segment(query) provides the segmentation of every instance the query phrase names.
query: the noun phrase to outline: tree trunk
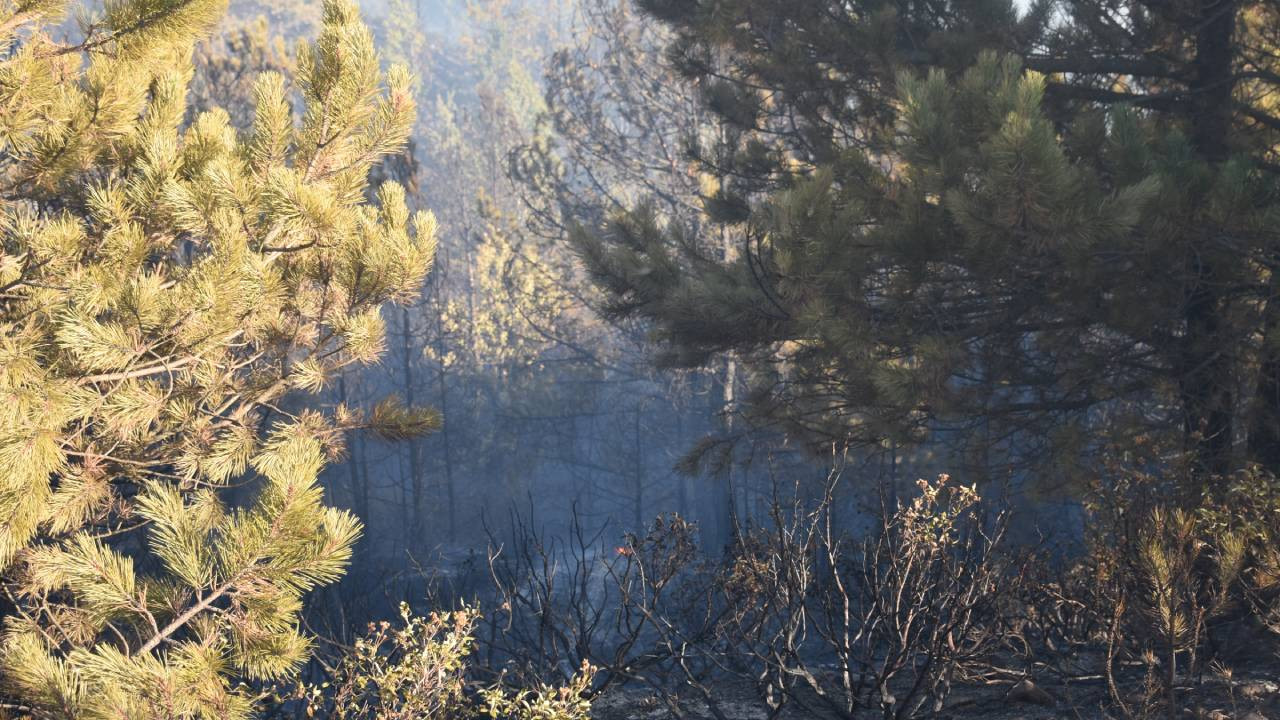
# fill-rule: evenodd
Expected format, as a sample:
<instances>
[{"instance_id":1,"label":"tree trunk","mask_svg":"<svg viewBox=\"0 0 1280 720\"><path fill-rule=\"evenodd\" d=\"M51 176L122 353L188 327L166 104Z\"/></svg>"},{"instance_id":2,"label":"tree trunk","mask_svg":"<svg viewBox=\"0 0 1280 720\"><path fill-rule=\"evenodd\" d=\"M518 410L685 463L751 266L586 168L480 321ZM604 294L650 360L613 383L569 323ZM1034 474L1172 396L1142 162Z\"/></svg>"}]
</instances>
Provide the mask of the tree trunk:
<instances>
[{"instance_id":1,"label":"tree trunk","mask_svg":"<svg viewBox=\"0 0 1280 720\"><path fill-rule=\"evenodd\" d=\"M1184 308L1185 334L1181 356L1180 392L1184 411L1184 426L1197 475L1223 476L1232 470L1234 396L1232 358L1224 352L1224 316L1228 309L1219 289L1219 264L1230 260L1219 257L1216 237L1195 238L1197 246L1188 248L1187 270L1189 283ZM1227 140L1232 129L1233 71L1233 37L1238 9L1234 0L1201 0L1192 82L1190 88L1191 140L1203 160L1216 166L1227 159L1229 151Z\"/></svg>"},{"instance_id":2,"label":"tree trunk","mask_svg":"<svg viewBox=\"0 0 1280 720\"><path fill-rule=\"evenodd\" d=\"M436 315L440 320L435 342L437 356L439 360L438 380L439 394L439 408L444 420L441 430L441 439L443 447L444 474L448 519L448 541L455 542L457 538L457 513L453 465L452 460L450 422L449 418L447 374L445 364L446 347L444 340L443 313L437 311ZM443 297L440 291L441 281L437 279L437 298ZM443 309L443 301L439 304Z\"/></svg>"},{"instance_id":3,"label":"tree trunk","mask_svg":"<svg viewBox=\"0 0 1280 720\"><path fill-rule=\"evenodd\" d=\"M736 542L740 533L738 519L735 480L735 465L731 458L725 465L718 481L714 483L715 492L714 501L717 514L718 544L717 552L722 551L732 543ZM731 434L733 429L732 412L735 400L736 362L731 356L726 363L723 381L721 410L725 418L725 430Z\"/></svg>"},{"instance_id":4,"label":"tree trunk","mask_svg":"<svg viewBox=\"0 0 1280 720\"><path fill-rule=\"evenodd\" d=\"M362 478L361 467L363 460L363 449L359 433L352 435L350 442L350 455L347 461L349 473L349 489L351 496L352 508L356 515L367 525L369 521L369 498L367 484L367 472ZM349 401L346 383L345 375L339 375L338 382L339 401L345 404Z\"/></svg>"},{"instance_id":5,"label":"tree trunk","mask_svg":"<svg viewBox=\"0 0 1280 720\"><path fill-rule=\"evenodd\" d=\"M421 526L423 511L423 477L420 438L409 438L409 471L411 487L410 522L407 528L410 549L415 548L421 540ZM405 405L411 408L415 406L415 396L413 362L412 324L409 307L402 307L403 333L403 351L404 357L403 374Z\"/></svg>"},{"instance_id":6,"label":"tree trunk","mask_svg":"<svg viewBox=\"0 0 1280 720\"><path fill-rule=\"evenodd\" d=\"M1280 276L1273 274L1270 281L1271 295L1264 308L1263 336L1257 386L1250 411L1248 431L1248 456L1250 461L1257 463L1271 473L1280 474Z\"/></svg>"},{"instance_id":7,"label":"tree trunk","mask_svg":"<svg viewBox=\"0 0 1280 720\"><path fill-rule=\"evenodd\" d=\"M1233 411L1232 364L1218 342L1221 330L1221 304L1214 291L1205 286L1202 278L1189 295L1185 312L1186 334L1183 344L1180 391L1184 412L1184 429L1193 467L1197 475L1224 476L1232 470Z\"/></svg>"},{"instance_id":8,"label":"tree trunk","mask_svg":"<svg viewBox=\"0 0 1280 720\"><path fill-rule=\"evenodd\" d=\"M634 487L633 528L636 533L643 534L645 529L644 506L644 485L643 460L641 440L641 404L637 403L634 412L634 459L633 473Z\"/></svg>"}]
</instances>

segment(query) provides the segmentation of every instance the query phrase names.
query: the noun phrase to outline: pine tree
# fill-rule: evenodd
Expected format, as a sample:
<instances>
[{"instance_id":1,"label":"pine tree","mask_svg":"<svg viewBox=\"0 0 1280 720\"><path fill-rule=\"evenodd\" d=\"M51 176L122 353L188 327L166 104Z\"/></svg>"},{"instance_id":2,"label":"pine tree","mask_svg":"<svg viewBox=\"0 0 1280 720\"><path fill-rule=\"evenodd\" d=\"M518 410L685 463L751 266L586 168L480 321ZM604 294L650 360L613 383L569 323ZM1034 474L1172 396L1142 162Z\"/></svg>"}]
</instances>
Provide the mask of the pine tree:
<instances>
[{"instance_id":1,"label":"pine tree","mask_svg":"<svg viewBox=\"0 0 1280 720\"><path fill-rule=\"evenodd\" d=\"M361 527L355 516L325 506L315 475L342 450L344 432L365 427L398 438L431 429L436 414L388 399L364 415L343 406L326 415L294 397L319 390L341 368L376 361L384 346L381 306L416 295L435 254L435 222L428 213L409 214L401 187L384 183L369 202L366 178L374 162L403 145L414 118L410 73L401 66L381 74L373 41L350 0L326 0L318 38L298 48L297 81L306 110L295 119L280 75L265 73L254 84L254 120L247 133L237 134L224 111L209 107L184 126L193 43L217 22L224 8L221 0L123 0L108 2L75 45L55 41L54 29L66 8L56 0L18 0L0 8L6 58L0 63L0 190L0 555L6 622L0 648L0 686L27 715L49 718L247 718L255 702L248 682L280 677L303 663L310 643L297 620L305 592L341 576Z\"/></svg>"},{"instance_id":2,"label":"pine tree","mask_svg":"<svg viewBox=\"0 0 1280 720\"><path fill-rule=\"evenodd\" d=\"M705 218L737 238L727 258L703 230L672 226L639 206L607 226L582 228L576 241L589 267L614 298L612 312L647 318L674 365L697 365L728 351L745 359L753 385L748 411L824 448L952 440L978 472L1033 463L1050 474L1085 468L1104 444L1125 446L1138 439L1183 454L1198 481L1253 463L1280 471L1280 347L1277 336L1276 139L1274 9L1262 2L1037 2L1024 7L1006 0L922 4L895 0L675 2L648 0L642 4L677 33L670 53L727 127L719 143L690 142L693 157L727 178L704 197Z\"/></svg>"}]
</instances>

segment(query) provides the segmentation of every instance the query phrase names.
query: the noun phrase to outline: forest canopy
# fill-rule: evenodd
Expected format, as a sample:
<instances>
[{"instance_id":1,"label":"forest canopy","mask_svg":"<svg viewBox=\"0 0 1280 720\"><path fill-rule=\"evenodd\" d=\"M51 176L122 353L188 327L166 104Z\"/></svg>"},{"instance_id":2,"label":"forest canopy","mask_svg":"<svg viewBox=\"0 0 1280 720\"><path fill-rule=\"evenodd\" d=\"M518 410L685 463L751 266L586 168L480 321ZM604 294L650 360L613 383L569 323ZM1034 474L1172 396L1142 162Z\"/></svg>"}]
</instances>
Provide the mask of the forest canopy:
<instances>
[{"instance_id":1,"label":"forest canopy","mask_svg":"<svg viewBox=\"0 0 1280 720\"><path fill-rule=\"evenodd\" d=\"M1275 150L1273 8L1267 3L1056 3L964 2L925 6L898 3L652 2L644 7L673 28L672 57L726 129L717 142L693 147L695 157L723 179L706 198L706 220L732 228L727 245L635 207L602 232L584 228L574 237L594 274L611 291L613 312L652 320L672 363L695 366L714 353L736 352L750 370L751 414L822 445L955 441L971 457L999 458L985 467L1086 468L1101 452L1148 441L1182 457L1201 479L1255 464L1274 472L1278 461L1275 318Z\"/></svg>"}]
</instances>

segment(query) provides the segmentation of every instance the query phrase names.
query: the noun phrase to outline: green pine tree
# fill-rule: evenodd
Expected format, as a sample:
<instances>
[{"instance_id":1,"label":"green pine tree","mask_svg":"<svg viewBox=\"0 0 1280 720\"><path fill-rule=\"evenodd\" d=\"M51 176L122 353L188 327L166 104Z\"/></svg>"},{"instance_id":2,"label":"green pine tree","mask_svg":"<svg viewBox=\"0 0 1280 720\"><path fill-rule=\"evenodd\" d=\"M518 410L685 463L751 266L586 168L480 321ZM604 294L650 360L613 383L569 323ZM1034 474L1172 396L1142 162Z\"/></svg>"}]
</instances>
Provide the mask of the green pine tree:
<instances>
[{"instance_id":1,"label":"green pine tree","mask_svg":"<svg viewBox=\"0 0 1280 720\"><path fill-rule=\"evenodd\" d=\"M822 448L951 441L970 475L1033 464L1055 480L1087 468L1102 446L1155 442L1159 453L1182 456L1196 478L1189 490L1252 462L1280 472L1280 302L1277 298L1277 128L1274 8L1260 2L1127 3L1122 11L1101 0L1068 3L979 0L932 4L891 0L797 3L781 0L647 1L643 5L677 34L670 53L726 127L718 142L690 142L693 156L726 180L704 194L704 226L676 225L642 207L576 236L587 265L613 298L613 312L647 318L675 365L698 365L723 352L742 358L752 386L746 411Z\"/></svg>"},{"instance_id":2,"label":"green pine tree","mask_svg":"<svg viewBox=\"0 0 1280 720\"><path fill-rule=\"evenodd\" d=\"M266 72L255 82L253 127L239 135L221 109L207 108L184 126L193 44L222 16L223 0L113 0L87 22L81 42L60 44L53 31L66 9L59 0L18 0L0 5L0 32L7 52L0 66L0 473L0 567L5 625L0 643L0 688L24 714L42 718L236 718L250 715L255 695L242 682L280 677L303 663L310 644L297 619L305 592L341 576L361 527L351 514L325 506L316 473L342 450L344 432L367 427L395 438L427 430L439 423L435 413L387 400L366 415L341 407L326 416L291 398L316 391L343 367L375 361L383 350L383 303L415 297L435 255L435 220L427 213L410 214L401 188L388 182L367 200L367 175L375 163L404 144L414 119L410 74L401 66L382 74L372 40L351 0L326 0L318 39L299 48L296 79L306 110L295 118L281 76Z\"/></svg>"}]
</instances>

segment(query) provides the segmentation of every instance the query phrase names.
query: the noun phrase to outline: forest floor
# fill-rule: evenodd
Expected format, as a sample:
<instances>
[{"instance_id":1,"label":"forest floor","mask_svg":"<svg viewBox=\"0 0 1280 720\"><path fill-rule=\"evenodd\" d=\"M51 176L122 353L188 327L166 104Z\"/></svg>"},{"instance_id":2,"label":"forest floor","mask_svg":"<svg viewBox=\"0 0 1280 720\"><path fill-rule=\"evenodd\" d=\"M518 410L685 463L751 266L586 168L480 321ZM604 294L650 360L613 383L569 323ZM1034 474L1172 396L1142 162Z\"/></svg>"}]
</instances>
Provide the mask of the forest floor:
<instances>
[{"instance_id":1,"label":"forest floor","mask_svg":"<svg viewBox=\"0 0 1280 720\"><path fill-rule=\"evenodd\" d=\"M1148 671L1134 662L1116 669L1115 680L1130 712L1127 716L1112 700L1102 668L1104 655L1101 647L1061 654L1052 672L1046 667L1034 673L1034 679L1024 683L1011 676L1006 680L955 686L940 713L929 717L958 720L1108 720L1125 718L1163 720L1171 717L1160 700L1149 697ZM1228 664L1206 668L1195 684L1190 678L1180 678L1176 699L1181 711L1172 716L1180 720L1280 720L1280 644L1275 643L1275 635L1258 628L1226 635L1223 645ZM690 702L684 708L685 718L674 715L654 693L638 688L623 688L599 698L592 706L595 720L716 720L704 703ZM749 683L725 682L712 689L725 720L768 720L768 714ZM835 719L840 716L805 708L793 703L776 716L776 720ZM886 717L878 708L854 716L869 719ZM1231 667L1230 673L1220 672L1222 667Z\"/></svg>"},{"instance_id":2,"label":"forest floor","mask_svg":"<svg viewBox=\"0 0 1280 720\"><path fill-rule=\"evenodd\" d=\"M1066 684L1047 678L1033 686L1037 692L1025 693L1027 686L1009 682L955 687L941 712L930 717L957 720L1108 720L1125 717L1110 701L1105 682L1100 678ZM1180 717L1189 720L1275 720L1280 718L1280 664L1265 671L1237 672L1231 690L1223 683L1201 694L1196 706L1185 708ZM594 720L680 720L651 692L636 688L625 688L607 694L592 704ZM757 700L751 687L745 684L726 683L714 688L721 711L727 720L769 720L764 705ZM802 708L793 704L776 716L777 720L800 720L808 718L836 719L838 715ZM689 720L714 720L714 715L707 711L705 704L690 702L683 708ZM879 709L869 709L855 716L869 720L885 717ZM1149 717L1155 720L1167 717L1163 710L1154 708L1147 715L1135 712L1134 717ZM1136 711L1141 703L1140 692L1131 697L1132 709Z\"/></svg>"}]
</instances>

